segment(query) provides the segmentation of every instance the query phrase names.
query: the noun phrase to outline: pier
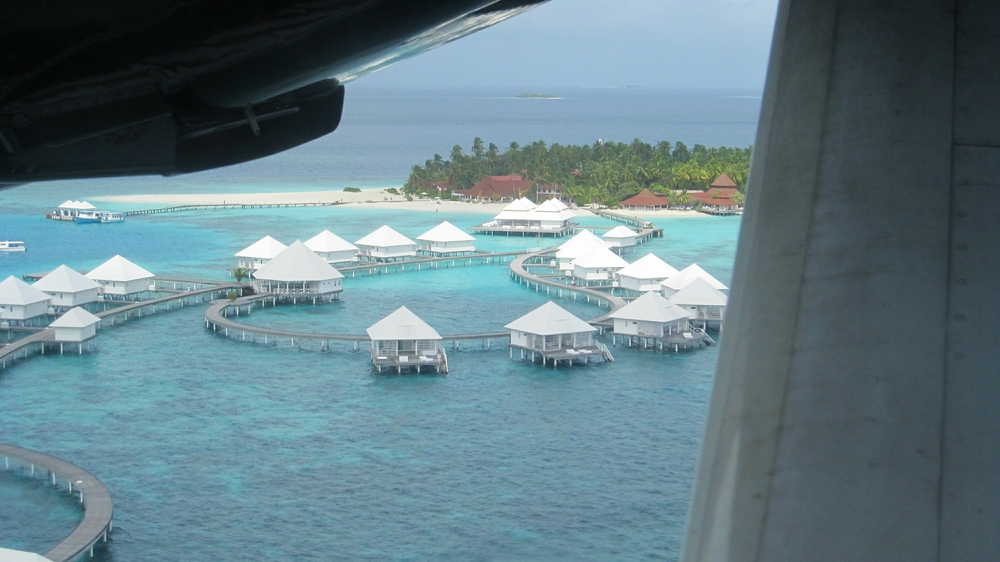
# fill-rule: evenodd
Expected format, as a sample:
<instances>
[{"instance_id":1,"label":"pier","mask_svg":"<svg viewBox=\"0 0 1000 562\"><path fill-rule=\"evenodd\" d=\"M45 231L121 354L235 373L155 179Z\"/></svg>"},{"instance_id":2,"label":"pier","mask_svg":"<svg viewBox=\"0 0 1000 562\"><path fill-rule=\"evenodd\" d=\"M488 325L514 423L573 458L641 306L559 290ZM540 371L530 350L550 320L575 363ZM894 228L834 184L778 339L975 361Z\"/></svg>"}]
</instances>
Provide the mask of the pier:
<instances>
[{"instance_id":1,"label":"pier","mask_svg":"<svg viewBox=\"0 0 1000 562\"><path fill-rule=\"evenodd\" d=\"M524 255L526 251L496 252L475 251L477 252L459 256L429 257L419 257L391 262L363 262L355 265L336 268L344 275L352 277L393 273L407 271L407 266L412 271L419 271L423 269L438 269L442 267L453 267L479 265L505 264L520 255Z\"/></svg>"},{"instance_id":2,"label":"pier","mask_svg":"<svg viewBox=\"0 0 1000 562\"><path fill-rule=\"evenodd\" d=\"M98 478L88 471L73 464L53 456L8 444L0 443L0 453L4 458L4 470L10 469L11 458L30 467L30 473L33 478L36 468L46 470L53 486L58 485L58 479L65 480L70 494L78 494L84 509L84 518L71 534L49 551L43 555L54 562L71 562L87 551L92 558L95 546L99 543L106 543L113 526L113 506L111 497L106 487Z\"/></svg>"},{"instance_id":3,"label":"pier","mask_svg":"<svg viewBox=\"0 0 1000 562\"><path fill-rule=\"evenodd\" d=\"M294 203L246 204L240 203L204 204L192 204L127 211L121 212L125 217L134 216L179 212L186 211L195 211L237 209L258 209L273 208L296 207L324 207L341 205L346 204L346 202L332 202Z\"/></svg>"},{"instance_id":4,"label":"pier","mask_svg":"<svg viewBox=\"0 0 1000 562\"><path fill-rule=\"evenodd\" d=\"M603 209L599 209L591 211L595 214L601 217L621 222L627 225L641 229L653 229L653 225L652 222L641 219L636 216L629 216L623 213L610 211ZM662 229L654 229L659 231L658 237L662 237Z\"/></svg>"},{"instance_id":5,"label":"pier","mask_svg":"<svg viewBox=\"0 0 1000 562\"><path fill-rule=\"evenodd\" d=\"M558 276L541 275L530 273L527 268L533 265L541 267L552 267L547 263L528 263L529 261L543 259L556 252L558 248L550 248L524 255L511 262L510 267L510 275L513 279L530 288L533 283L536 293L544 288L546 294L576 300L581 295L588 303L593 302L598 306L611 309L606 313L589 320L590 324L606 326L610 323L609 314L625 306L627 302L623 299L591 287L567 285L555 280Z\"/></svg>"}]
</instances>

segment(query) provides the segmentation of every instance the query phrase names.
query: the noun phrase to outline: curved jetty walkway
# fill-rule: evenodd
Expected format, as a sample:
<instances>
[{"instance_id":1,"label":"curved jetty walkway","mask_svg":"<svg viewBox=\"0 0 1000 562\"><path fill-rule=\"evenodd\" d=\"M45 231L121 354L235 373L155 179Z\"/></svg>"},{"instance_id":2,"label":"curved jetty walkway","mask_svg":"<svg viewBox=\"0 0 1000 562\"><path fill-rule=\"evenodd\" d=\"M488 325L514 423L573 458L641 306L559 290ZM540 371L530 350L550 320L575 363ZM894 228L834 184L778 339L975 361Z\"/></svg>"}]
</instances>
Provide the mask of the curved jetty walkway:
<instances>
[{"instance_id":1,"label":"curved jetty walkway","mask_svg":"<svg viewBox=\"0 0 1000 562\"><path fill-rule=\"evenodd\" d=\"M530 273L527 268L531 264L526 262L543 258L556 252L558 248L550 248L521 256L510 263L510 274L512 278L529 287L534 284L537 293L544 286L547 294L551 295L553 287L559 297L567 296L576 300L578 294L582 294L589 303L593 298L598 306L610 308L609 312L589 320L588 323L604 325L609 322L608 315L625 306L627 302L622 298L608 294L592 287L566 285L551 278ZM538 263L533 265L549 267L548 264Z\"/></svg>"},{"instance_id":2,"label":"curved jetty walkway","mask_svg":"<svg viewBox=\"0 0 1000 562\"><path fill-rule=\"evenodd\" d=\"M112 530L113 504L107 489L99 479L88 471L64 460L46 454L12 445L0 443L0 455L4 455L4 468L8 470L11 458L30 466L32 477L37 467L48 471L53 485L57 485L57 477L67 480L69 493L78 492L84 508L84 518L70 535L43 556L55 562L70 562L89 550L89 555L93 556L94 546L99 542L107 542L108 533Z\"/></svg>"}]
</instances>

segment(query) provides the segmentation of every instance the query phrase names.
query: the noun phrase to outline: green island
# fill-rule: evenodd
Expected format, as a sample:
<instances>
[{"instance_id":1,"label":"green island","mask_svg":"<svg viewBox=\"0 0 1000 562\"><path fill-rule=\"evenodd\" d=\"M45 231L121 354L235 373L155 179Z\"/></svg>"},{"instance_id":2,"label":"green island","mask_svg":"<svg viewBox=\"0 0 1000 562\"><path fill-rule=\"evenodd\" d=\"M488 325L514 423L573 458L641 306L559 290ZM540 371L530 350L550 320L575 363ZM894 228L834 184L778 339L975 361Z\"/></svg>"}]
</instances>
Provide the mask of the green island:
<instances>
[{"instance_id":1,"label":"green island","mask_svg":"<svg viewBox=\"0 0 1000 562\"><path fill-rule=\"evenodd\" d=\"M681 202L690 200L687 191L707 191L715 178L725 173L737 184L739 203L744 192L753 148L712 147L696 144L691 148L682 142L661 141L653 145L636 139L629 143L598 141L590 145L548 145L543 141L536 141L523 147L513 141L503 152L493 143L486 144L477 136L472 143L471 154L467 154L459 144L454 146L447 160L437 153L423 164L414 165L403 190L409 195L452 197L452 190L468 189L489 176L517 175L539 184L558 185L564 197L581 205L594 203L614 207L645 188Z\"/></svg>"},{"instance_id":2,"label":"green island","mask_svg":"<svg viewBox=\"0 0 1000 562\"><path fill-rule=\"evenodd\" d=\"M514 97L518 99L559 99L559 96L554 95L550 94L531 93L523 92Z\"/></svg>"}]
</instances>

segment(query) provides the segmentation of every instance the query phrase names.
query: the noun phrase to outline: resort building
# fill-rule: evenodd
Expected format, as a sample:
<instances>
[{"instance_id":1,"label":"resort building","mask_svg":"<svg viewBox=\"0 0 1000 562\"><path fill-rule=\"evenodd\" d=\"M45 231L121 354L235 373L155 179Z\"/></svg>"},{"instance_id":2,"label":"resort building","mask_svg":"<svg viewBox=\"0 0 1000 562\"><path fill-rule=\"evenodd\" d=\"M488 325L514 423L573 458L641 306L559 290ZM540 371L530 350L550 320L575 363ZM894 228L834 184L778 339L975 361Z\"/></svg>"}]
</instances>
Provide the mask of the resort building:
<instances>
[{"instance_id":1,"label":"resort building","mask_svg":"<svg viewBox=\"0 0 1000 562\"><path fill-rule=\"evenodd\" d=\"M83 343L96 338L96 328L101 318L79 307L72 309L50 324L50 327L54 329L54 341L60 344L60 353L63 353L63 343L78 343L78 352L83 353Z\"/></svg>"},{"instance_id":2,"label":"resort building","mask_svg":"<svg viewBox=\"0 0 1000 562\"><path fill-rule=\"evenodd\" d=\"M536 191L536 198L539 200L550 199L563 200L563 188L560 184L554 183L539 183L535 185Z\"/></svg>"},{"instance_id":3,"label":"resort building","mask_svg":"<svg viewBox=\"0 0 1000 562\"><path fill-rule=\"evenodd\" d=\"M359 240L355 243L359 249L359 259L363 260L380 262L400 260L415 257L418 244L388 226L384 225L375 231Z\"/></svg>"},{"instance_id":4,"label":"resort building","mask_svg":"<svg viewBox=\"0 0 1000 562\"><path fill-rule=\"evenodd\" d=\"M117 255L88 273L86 277L102 285L101 293L104 299L109 300L117 298L127 299L151 291L151 284L155 275L121 256Z\"/></svg>"},{"instance_id":5,"label":"resort building","mask_svg":"<svg viewBox=\"0 0 1000 562\"><path fill-rule=\"evenodd\" d=\"M286 248L286 245L268 235L234 255L238 258L238 267L243 269L256 270L276 256Z\"/></svg>"},{"instance_id":6,"label":"resort building","mask_svg":"<svg viewBox=\"0 0 1000 562\"><path fill-rule=\"evenodd\" d=\"M471 188L463 190L456 190L452 192L464 200L475 201L496 201L500 202L513 201L526 195L530 190L533 184L533 180L525 179L519 175L508 175L504 176L491 176L483 179Z\"/></svg>"},{"instance_id":7,"label":"resort building","mask_svg":"<svg viewBox=\"0 0 1000 562\"><path fill-rule=\"evenodd\" d=\"M473 228L474 231L492 234L516 234L538 236L563 236L570 233L575 213L559 200L555 199L550 199L537 206L527 198L522 198L514 201L503 209L493 220Z\"/></svg>"},{"instance_id":8,"label":"resort building","mask_svg":"<svg viewBox=\"0 0 1000 562\"><path fill-rule=\"evenodd\" d=\"M505 326L510 332L510 355L513 359L513 348L520 349L520 358L525 360L526 352L530 352L530 357L533 362L538 355L544 364L551 360L554 369L560 360L570 364L575 360L582 360L587 363L593 358L603 358L610 361L614 360L606 346L594 340L594 333L597 329L564 309L550 301Z\"/></svg>"},{"instance_id":9,"label":"resort building","mask_svg":"<svg viewBox=\"0 0 1000 562\"><path fill-rule=\"evenodd\" d=\"M613 228L606 233L601 237L609 243L610 247L615 248L619 248L623 251L627 248L635 248L639 235L640 234L623 225Z\"/></svg>"},{"instance_id":10,"label":"resort building","mask_svg":"<svg viewBox=\"0 0 1000 562\"><path fill-rule=\"evenodd\" d=\"M12 322L23 325L47 313L51 297L47 294L23 281L13 276L10 276L0 283L0 321L7 322Z\"/></svg>"},{"instance_id":11,"label":"resort building","mask_svg":"<svg viewBox=\"0 0 1000 562\"><path fill-rule=\"evenodd\" d=\"M652 253L645 256L621 269L617 273L620 288L630 291L638 292L661 291L661 283L668 278L678 273L676 269Z\"/></svg>"},{"instance_id":12,"label":"resort building","mask_svg":"<svg viewBox=\"0 0 1000 562\"><path fill-rule=\"evenodd\" d=\"M723 284L696 264L692 264L675 274L669 277L660 284L660 289L664 297L669 298L676 293L685 287L692 281L697 278L703 279L712 287L720 291L729 289Z\"/></svg>"},{"instance_id":13,"label":"resort building","mask_svg":"<svg viewBox=\"0 0 1000 562\"><path fill-rule=\"evenodd\" d=\"M617 336L622 336L622 343L629 346L637 345L646 348L668 349L672 348L676 351L693 347L700 347L703 343L712 341L700 330L692 330L690 323L691 313L666 299L656 292L648 292L608 316L614 320L614 330L613 341L617 346Z\"/></svg>"},{"instance_id":14,"label":"resort building","mask_svg":"<svg viewBox=\"0 0 1000 562\"><path fill-rule=\"evenodd\" d=\"M707 280L697 277L676 293L669 297L670 301L686 311L690 312L692 321L700 321L703 327L721 328L721 324L724 320L728 297L710 284Z\"/></svg>"},{"instance_id":15,"label":"resort building","mask_svg":"<svg viewBox=\"0 0 1000 562\"><path fill-rule=\"evenodd\" d=\"M711 183L710 188L738 188L736 183L728 174L724 173L719 176Z\"/></svg>"},{"instance_id":16,"label":"resort building","mask_svg":"<svg viewBox=\"0 0 1000 562\"><path fill-rule=\"evenodd\" d=\"M385 368L394 368L398 372L413 368L419 373L423 367L433 368L437 372L448 373L447 355L441 343L442 338L436 330L403 306L367 329L368 335L371 339L371 348L372 362L380 373Z\"/></svg>"},{"instance_id":17,"label":"resort building","mask_svg":"<svg viewBox=\"0 0 1000 562\"><path fill-rule=\"evenodd\" d=\"M571 263L573 270L572 274L577 285L611 285L615 277L616 272L628 266L627 262L608 248L598 247L575 259Z\"/></svg>"},{"instance_id":18,"label":"resort building","mask_svg":"<svg viewBox=\"0 0 1000 562\"><path fill-rule=\"evenodd\" d=\"M436 256L454 255L475 252L474 244L475 238L447 221L445 221L417 237L419 251Z\"/></svg>"},{"instance_id":19,"label":"resort building","mask_svg":"<svg viewBox=\"0 0 1000 562\"><path fill-rule=\"evenodd\" d=\"M620 206L625 209L640 211L649 211L661 209L669 207L669 199L667 196L654 194L647 188L643 188L640 193L621 202Z\"/></svg>"},{"instance_id":20,"label":"resort building","mask_svg":"<svg viewBox=\"0 0 1000 562\"><path fill-rule=\"evenodd\" d=\"M695 192L690 194L695 201L701 204L700 211L710 214L721 215L730 215L742 213L743 205L732 198L739 192L735 187L718 188L714 187L705 192Z\"/></svg>"},{"instance_id":21,"label":"resort building","mask_svg":"<svg viewBox=\"0 0 1000 562\"><path fill-rule=\"evenodd\" d=\"M571 272L573 269L571 262L575 259L584 255L596 248L606 248L611 247L609 243L597 236L593 232L584 229L560 246L555 255L555 260L553 265L558 267L560 271Z\"/></svg>"},{"instance_id":22,"label":"resort building","mask_svg":"<svg viewBox=\"0 0 1000 562\"><path fill-rule=\"evenodd\" d=\"M57 309L66 309L98 301L102 285L65 265L61 265L34 283L32 287L47 293L51 298L51 305Z\"/></svg>"},{"instance_id":23,"label":"resort building","mask_svg":"<svg viewBox=\"0 0 1000 562\"><path fill-rule=\"evenodd\" d=\"M47 218L59 220L63 220L74 221L81 211L94 211L96 207L85 201L78 201L68 200L60 205L51 213L47 215Z\"/></svg>"},{"instance_id":24,"label":"resort building","mask_svg":"<svg viewBox=\"0 0 1000 562\"><path fill-rule=\"evenodd\" d=\"M305 242L305 246L322 258L328 263L332 265L348 265L357 262L357 256L359 249L354 245L334 234L328 230L325 230Z\"/></svg>"},{"instance_id":25,"label":"resort building","mask_svg":"<svg viewBox=\"0 0 1000 562\"><path fill-rule=\"evenodd\" d=\"M337 300L342 290L342 280L344 276L300 241L296 241L252 274L254 290L259 293L270 293L283 300L290 300L295 304L299 300L311 300L314 304L319 300Z\"/></svg>"}]
</instances>

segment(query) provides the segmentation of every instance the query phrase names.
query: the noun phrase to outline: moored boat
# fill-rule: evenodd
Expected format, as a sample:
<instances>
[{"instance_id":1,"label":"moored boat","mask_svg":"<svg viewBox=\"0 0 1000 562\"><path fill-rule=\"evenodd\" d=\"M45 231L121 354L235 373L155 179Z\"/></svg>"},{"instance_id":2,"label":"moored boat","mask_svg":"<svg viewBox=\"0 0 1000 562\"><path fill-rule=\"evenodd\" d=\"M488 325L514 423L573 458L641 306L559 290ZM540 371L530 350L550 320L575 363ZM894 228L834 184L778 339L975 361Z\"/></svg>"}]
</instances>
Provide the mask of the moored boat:
<instances>
[{"instance_id":1,"label":"moored boat","mask_svg":"<svg viewBox=\"0 0 1000 562\"><path fill-rule=\"evenodd\" d=\"M26 251L26 247L23 241L0 241L0 252L22 252Z\"/></svg>"},{"instance_id":2,"label":"moored boat","mask_svg":"<svg viewBox=\"0 0 1000 562\"><path fill-rule=\"evenodd\" d=\"M98 211L80 211L75 218L76 223L101 223L101 213Z\"/></svg>"},{"instance_id":3,"label":"moored boat","mask_svg":"<svg viewBox=\"0 0 1000 562\"><path fill-rule=\"evenodd\" d=\"M122 222L126 219L124 213L118 212L103 212L101 218L101 223L107 223Z\"/></svg>"}]
</instances>

